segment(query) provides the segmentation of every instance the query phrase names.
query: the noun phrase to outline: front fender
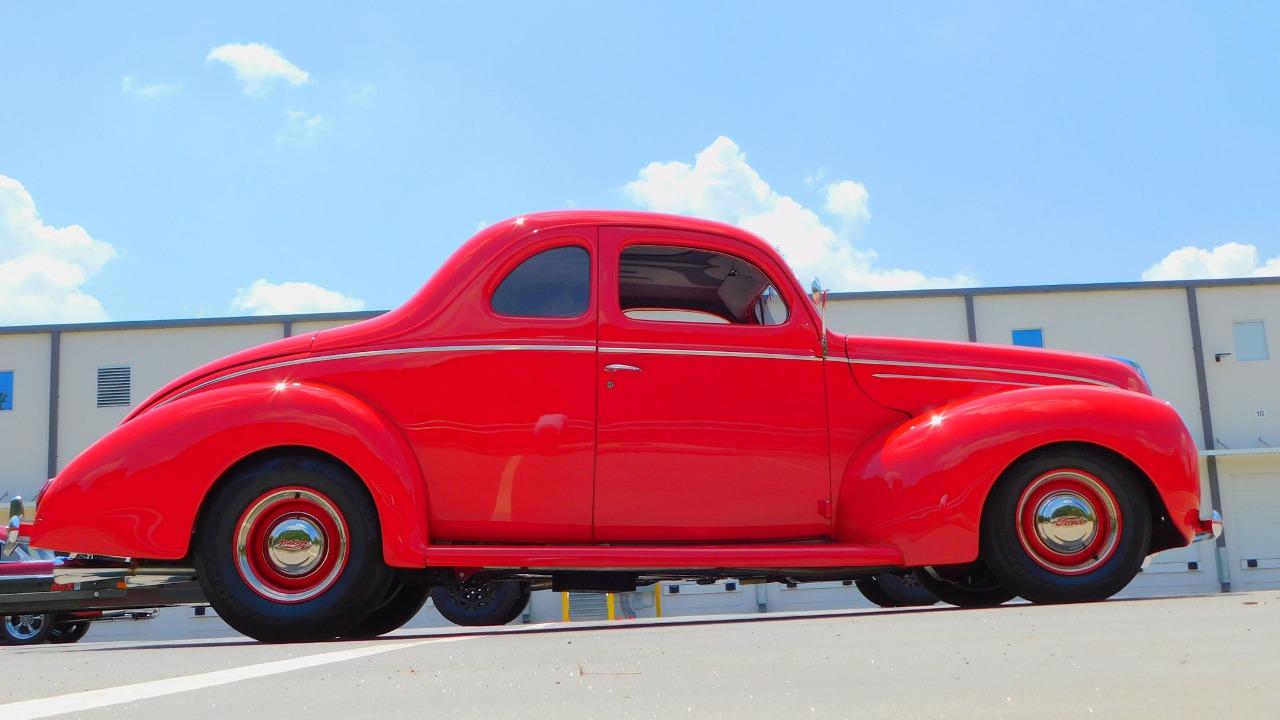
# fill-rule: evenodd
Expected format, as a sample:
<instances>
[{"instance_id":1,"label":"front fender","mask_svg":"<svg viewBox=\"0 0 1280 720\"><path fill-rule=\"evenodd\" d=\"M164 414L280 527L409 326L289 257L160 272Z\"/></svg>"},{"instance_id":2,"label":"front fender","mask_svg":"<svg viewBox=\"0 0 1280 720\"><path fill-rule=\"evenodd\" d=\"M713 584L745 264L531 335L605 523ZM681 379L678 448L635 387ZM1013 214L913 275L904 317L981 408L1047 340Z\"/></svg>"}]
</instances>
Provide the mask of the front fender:
<instances>
[{"instance_id":1,"label":"front fender","mask_svg":"<svg viewBox=\"0 0 1280 720\"><path fill-rule=\"evenodd\" d=\"M835 514L837 538L843 542L893 544L901 549L908 566L967 563L977 559L982 508L992 486L1004 471L1021 456L1045 445L1068 442L1087 443L1107 448L1132 462L1152 481L1168 515L1187 543L1192 537L1200 499L1197 448L1183 421L1168 403L1146 395L1109 388L1065 385L1016 389L937 409L886 431L852 458L842 478Z\"/></svg>"},{"instance_id":2,"label":"front fender","mask_svg":"<svg viewBox=\"0 0 1280 720\"><path fill-rule=\"evenodd\" d=\"M31 532L32 545L56 550L166 560L186 557L200 506L214 483L237 462L257 452L283 446L301 446L328 453L348 465L365 482L379 512L385 562L398 567L424 567L428 540L426 492L421 472L407 443L386 418L355 396L333 387L303 383L248 383L208 389L153 408L116 428L74 459L41 494Z\"/></svg>"}]
</instances>

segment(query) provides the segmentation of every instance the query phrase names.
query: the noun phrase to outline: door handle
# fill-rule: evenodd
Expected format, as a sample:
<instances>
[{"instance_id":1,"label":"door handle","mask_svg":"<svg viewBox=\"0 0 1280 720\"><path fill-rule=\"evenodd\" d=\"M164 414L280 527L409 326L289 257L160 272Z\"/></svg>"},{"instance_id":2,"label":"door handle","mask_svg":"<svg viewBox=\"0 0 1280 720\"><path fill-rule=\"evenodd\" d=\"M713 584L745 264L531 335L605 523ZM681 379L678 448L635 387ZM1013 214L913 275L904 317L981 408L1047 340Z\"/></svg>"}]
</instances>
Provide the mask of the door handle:
<instances>
[{"instance_id":1,"label":"door handle","mask_svg":"<svg viewBox=\"0 0 1280 720\"><path fill-rule=\"evenodd\" d=\"M612 373L621 372L640 372L641 368L633 365L617 363L605 365L604 367L604 371Z\"/></svg>"}]
</instances>

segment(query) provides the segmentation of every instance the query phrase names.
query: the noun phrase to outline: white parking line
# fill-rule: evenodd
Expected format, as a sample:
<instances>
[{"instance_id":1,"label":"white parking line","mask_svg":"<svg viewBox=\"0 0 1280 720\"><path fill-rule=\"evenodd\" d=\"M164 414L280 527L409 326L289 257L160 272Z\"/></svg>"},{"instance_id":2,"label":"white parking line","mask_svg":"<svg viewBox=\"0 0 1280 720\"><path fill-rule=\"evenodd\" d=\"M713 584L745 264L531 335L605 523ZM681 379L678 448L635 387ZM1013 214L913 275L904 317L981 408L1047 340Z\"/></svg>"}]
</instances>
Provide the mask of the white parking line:
<instances>
[{"instance_id":1,"label":"white parking line","mask_svg":"<svg viewBox=\"0 0 1280 720\"><path fill-rule=\"evenodd\" d=\"M269 662L210 672L16 702L0 705L0 718L11 720L18 718L42 718L60 714L83 711L190 691L309 668L367 657L422 645L466 639L465 637L447 637L395 643L384 642L369 646Z\"/></svg>"}]
</instances>

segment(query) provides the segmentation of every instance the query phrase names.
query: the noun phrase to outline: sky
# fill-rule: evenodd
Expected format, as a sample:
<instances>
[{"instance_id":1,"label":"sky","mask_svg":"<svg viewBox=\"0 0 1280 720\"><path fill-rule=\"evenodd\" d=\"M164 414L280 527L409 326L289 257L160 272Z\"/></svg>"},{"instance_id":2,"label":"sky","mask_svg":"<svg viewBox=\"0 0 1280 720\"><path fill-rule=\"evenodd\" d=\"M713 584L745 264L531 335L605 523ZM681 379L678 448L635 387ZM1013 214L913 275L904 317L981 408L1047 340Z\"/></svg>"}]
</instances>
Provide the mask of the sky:
<instances>
[{"instance_id":1,"label":"sky","mask_svg":"<svg viewBox=\"0 0 1280 720\"><path fill-rule=\"evenodd\" d=\"M0 12L0 325L391 308L406 300L458 245L482 226L527 212L563 208L632 208L705 216L741 225L778 246L802 279L816 274L830 290L1016 285L1280 274L1280 5L1219 3L569 3L5 3Z\"/></svg>"}]
</instances>

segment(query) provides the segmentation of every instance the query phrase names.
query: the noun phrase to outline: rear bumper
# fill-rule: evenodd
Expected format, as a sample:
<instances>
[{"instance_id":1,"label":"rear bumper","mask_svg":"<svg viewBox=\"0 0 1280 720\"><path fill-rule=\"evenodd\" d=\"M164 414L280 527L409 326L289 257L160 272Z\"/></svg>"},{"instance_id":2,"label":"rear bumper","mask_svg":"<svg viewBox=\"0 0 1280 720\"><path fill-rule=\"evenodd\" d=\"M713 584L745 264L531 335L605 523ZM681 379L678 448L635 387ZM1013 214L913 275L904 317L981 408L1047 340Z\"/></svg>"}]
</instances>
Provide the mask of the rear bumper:
<instances>
[{"instance_id":1,"label":"rear bumper","mask_svg":"<svg viewBox=\"0 0 1280 720\"><path fill-rule=\"evenodd\" d=\"M1193 542L1216 539L1221 536L1223 529L1223 522L1221 514L1216 510L1211 512L1210 519L1205 519L1195 518L1196 522L1196 530L1193 537Z\"/></svg>"}]
</instances>

